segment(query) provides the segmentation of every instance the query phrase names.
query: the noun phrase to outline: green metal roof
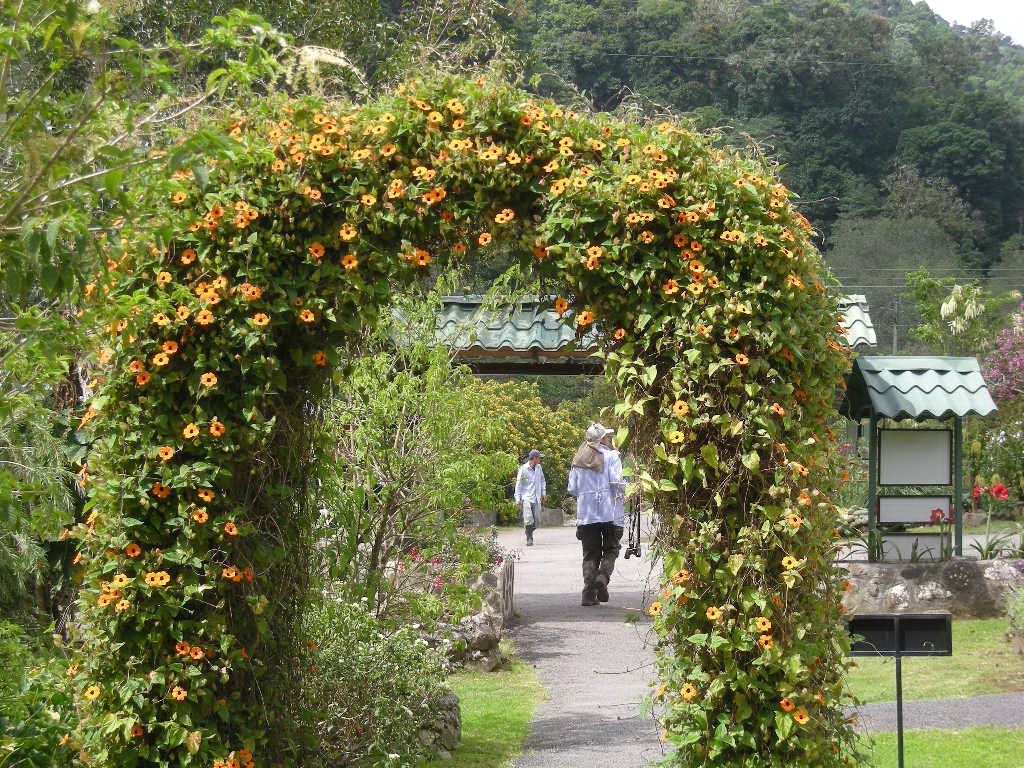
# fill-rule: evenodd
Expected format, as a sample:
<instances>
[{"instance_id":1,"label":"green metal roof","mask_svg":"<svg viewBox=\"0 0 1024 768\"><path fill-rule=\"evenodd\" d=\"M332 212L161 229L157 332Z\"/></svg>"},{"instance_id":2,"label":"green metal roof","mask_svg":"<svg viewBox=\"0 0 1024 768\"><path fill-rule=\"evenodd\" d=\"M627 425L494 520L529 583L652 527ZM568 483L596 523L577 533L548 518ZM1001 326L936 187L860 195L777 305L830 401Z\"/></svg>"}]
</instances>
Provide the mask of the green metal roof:
<instances>
[{"instance_id":1,"label":"green metal roof","mask_svg":"<svg viewBox=\"0 0 1024 768\"><path fill-rule=\"evenodd\" d=\"M841 409L849 417L857 419L875 414L882 417L919 419L974 415L985 416L997 409L984 381L976 357L914 356L860 356L855 361Z\"/></svg>"},{"instance_id":2,"label":"green metal roof","mask_svg":"<svg viewBox=\"0 0 1024 768\"><path fill-rule=\"evenodd\" d=\"M592 330L578 337L575 328L550 308L552 302L535 297L527 297L514 304L503 305L493 308L485 308L484 297L478 295L444 296L442 309L437 320L437 340L463 352L463 357L494 355L518 357L588 357L597 351L597 334Z\"/></svg>"},{"instance_id":3,"label":"green metal roof","mask_svg":"<svg viewBox=\"0 0 1024 768\"><path fill-rule=\"evenodd\" d=\"M875 346L877 342L876 333L870 318L866 296L859 294L852 294L840 298L839 309L841 313L840 324L846 331L845 339L848 346L855 349L864 346Z\"/></svg>"},{"instance_id":4,"label":"green metal roof","mask_svg":"<svg viewBox=\"0 0 1024 768\"><path fill-rule=\"evenodd\" d=\"M461 357L491 357L574 358L589 357L597 351L597 335L593 330L578 336L575 328L550 308L552 301L534 297L527 297L515 303L485 309L484 297L479 295L443 296L443 304L437 320L437 341L458 349ZM839 306L842 316L840 324L846 330L845 343L854 348L875 344L876 340L865 297L861 294L842 297Z\"/></svg>"}]
</instances>

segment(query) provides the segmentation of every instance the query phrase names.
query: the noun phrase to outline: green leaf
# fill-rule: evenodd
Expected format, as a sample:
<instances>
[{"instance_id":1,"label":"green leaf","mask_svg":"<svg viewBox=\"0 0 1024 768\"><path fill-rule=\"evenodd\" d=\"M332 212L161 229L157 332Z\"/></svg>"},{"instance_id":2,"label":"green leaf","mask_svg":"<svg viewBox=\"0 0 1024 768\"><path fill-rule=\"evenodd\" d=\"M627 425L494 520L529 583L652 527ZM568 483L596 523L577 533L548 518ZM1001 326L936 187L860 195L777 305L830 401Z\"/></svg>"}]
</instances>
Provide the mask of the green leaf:
<instances>
[{"instance_id":1,"label":"green leaf","mask_svg":"<svg viewBox=\"0 0 1024 768\"><path fill-rule=\"evenodd\" d=\"M706 464L716 469L719 467L719 453L716 445L712 444L707 444L701 447L701 454Z\"/></svg>"},{"instance_id":2,"label":"green leaf","mask_svg":"<svg viewBox=\"0 0 1024 768\"><path fill-rule=\"evenodd\" d=\"M750 451L752 452L745 453L742 458L742 463L750 472L755 473L759 472L760 468L760 457L758 451Z\"/></svg>"}]
</instances>

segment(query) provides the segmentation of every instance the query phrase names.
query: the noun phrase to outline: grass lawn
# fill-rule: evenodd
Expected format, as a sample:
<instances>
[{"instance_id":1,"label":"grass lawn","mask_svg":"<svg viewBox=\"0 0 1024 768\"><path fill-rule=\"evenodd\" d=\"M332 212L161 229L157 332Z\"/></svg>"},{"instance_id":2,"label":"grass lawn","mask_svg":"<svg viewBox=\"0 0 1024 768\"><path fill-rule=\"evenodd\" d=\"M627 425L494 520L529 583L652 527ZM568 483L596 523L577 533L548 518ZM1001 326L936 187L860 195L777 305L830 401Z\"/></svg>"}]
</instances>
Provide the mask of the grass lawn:
<instances>
[{"instance_id":1,"label":"grass lawn","mask_svg":"<svg viewBox=\"0 0 1024 768\"><path fill-rule=\"evenodd\" d=\"M450 760L430 762L425 768L504 768L519 753L537 703L544 698L545 693L532 667L517 660L513 660L495 672L464 672L454 675L449 682L460 700L462 723L462 741Z\"/></svg>"},{"instance_id":2,"label":"grass lawn","mask_svg":"<svg viewBox=\"0 0 1024 768\"><path fill-rule=\"evenodd\" d=\"M1013 730L989 727L980 727L954 731L921 730L905 732L904 751L906 768L1024 768L1024 730ZM868 741L864 743L865 750L873 755L875 768L897 768L896 733L883 733L874 735L873 751Z\"/></svg>"},{"instance_id":3,"label":"grass lawn","mask_svg":"<svg viewBox=\"0 0 1024 768\"><path fill-rule=\"evenodd\" d=\"M930 657L904 658L902 665L904 699L922 699L962 698L992 693L1024 690L1024 657L1012 652L1005 636L1008 626L1007 618L953 621L953 655L949 657ZM851 670L849 678L852 692L865 702L891 700L895 698L895 668L893 658L856 658L858 667ZM1024 751L1014 767L1024 768Z\"/></svg>"}]
</instances>

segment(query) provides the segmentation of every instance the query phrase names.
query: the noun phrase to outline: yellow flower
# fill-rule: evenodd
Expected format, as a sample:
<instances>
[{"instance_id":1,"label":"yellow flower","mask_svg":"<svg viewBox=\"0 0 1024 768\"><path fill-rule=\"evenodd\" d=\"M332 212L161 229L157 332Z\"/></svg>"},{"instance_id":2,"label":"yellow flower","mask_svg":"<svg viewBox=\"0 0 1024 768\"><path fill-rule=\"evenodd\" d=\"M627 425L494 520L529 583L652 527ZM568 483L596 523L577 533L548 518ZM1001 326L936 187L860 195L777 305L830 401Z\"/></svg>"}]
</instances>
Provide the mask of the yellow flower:
<instances>
[{"instance_id":1,"label":"yellow flower","mask_svg":"<svg viewBox=\"0 0 1024 768\"><path fill-rule=\"evenodd\" d=\"M722 616L722 612L719 608L714 606L711 606L706 609L706 617L708 620L715 621L719 620Z\"/></svg>"},{"instance_id":2,"label":"yellow flower","mask_svg":"<svg viewBox=\"0 0 1024 768\"><path fill-rule=\"evenodd\" d=\"M649 606L648 611L649 615L654 616L659 615L662 611L662 604L656 601Z\"/></svg>"},{"instance_id":3,"label":"yellow flower","mask_svg":"<svg viewBox=\"0 0 1024 768\"><path fill-rule=\"evenodd\" d=\"M770 620L766 617L757 617L755 620L755 624L758 630L762 632L766 632L772 629L772 624Z\"/></svg>"},{"instance_id":4,"label":"yellow flower","mask_svg":"<svg viewBox=\"0 0 1024 768\"><path fill-rule=\"evenodd\" d=\"M689 701L693 699L697 695L697 691L696 687L689 683L685 683L680 690L680 695L684 700Z\"/></svg>"},{"instance_id":5,"label":"yellow flower","mask_svg":"<svg viewBox=\"0 0 1024 768\"><path fill-rule=\"evenodd\" d=\"M786 556L781 560L782 567L786 570L791 570L795 568L798 564L798 560L791 556Z\"/></svg>"},{"instance_id":6,"label":"yellow flower","mask_svg":"<svg viewBox=\"0 0 1024 768\"><path fill-rule=\"evenodd\" d=\"M85 699L90 700L94 700L100 696L101 692L101 688L97 685L91 685L85 689L83 695Z\"/></svg>"},{"instance_id":7,"label":"yellow flower","mask_svg":"<svg viewBox=\"0 0 1024 768\"><path fill-rule=\"evenodd\" d=\"M218 381L216 374L212 372L206 372L201 375L200 380L201 385L207 388L210 388L216 385Z\"/></svg>"}]
</instances>

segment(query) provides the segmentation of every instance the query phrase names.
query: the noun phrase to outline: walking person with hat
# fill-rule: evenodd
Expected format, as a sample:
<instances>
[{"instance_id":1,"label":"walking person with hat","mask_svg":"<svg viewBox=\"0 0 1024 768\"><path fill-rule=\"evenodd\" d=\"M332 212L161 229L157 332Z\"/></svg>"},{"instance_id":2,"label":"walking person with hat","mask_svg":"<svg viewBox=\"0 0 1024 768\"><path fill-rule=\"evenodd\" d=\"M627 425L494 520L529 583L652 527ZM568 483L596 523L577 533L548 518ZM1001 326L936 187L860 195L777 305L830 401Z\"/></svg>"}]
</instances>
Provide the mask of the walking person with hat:
<instances>
[{"instance_id":1,"label":"walking person with hat","mask_svg":"<svg viewBox=\"0 0 1024 768\"><path fill-rule=\"evenodd\" d=\"M526 536L526 546L534 546L534 541L533 535L540 518L541 504L547 498L545 477L539 460L544 456L539 450L533 449L528 454L526 462L520 466L515 484L514 499L517 506L521 508Z\"/></svg>"},{"instance_id":2,"label":"walking person with hat","mask_svg":"<svg viewBox=\"0 0 1024 768\"><path fill-rule=\"evenodd\" d=\"M623 486L621 457L611 446L612 431L595 422L586 429L586 439L574 456L570 470L567 491L577 499L577 538L581 541L583 554L582 570L584 583L581 602L582 606L590 606L609 601L608 586L620 548L620 543L624 528L620 513Z\"/></svg>"}]
</instances>

